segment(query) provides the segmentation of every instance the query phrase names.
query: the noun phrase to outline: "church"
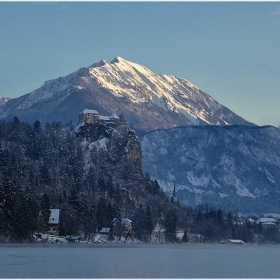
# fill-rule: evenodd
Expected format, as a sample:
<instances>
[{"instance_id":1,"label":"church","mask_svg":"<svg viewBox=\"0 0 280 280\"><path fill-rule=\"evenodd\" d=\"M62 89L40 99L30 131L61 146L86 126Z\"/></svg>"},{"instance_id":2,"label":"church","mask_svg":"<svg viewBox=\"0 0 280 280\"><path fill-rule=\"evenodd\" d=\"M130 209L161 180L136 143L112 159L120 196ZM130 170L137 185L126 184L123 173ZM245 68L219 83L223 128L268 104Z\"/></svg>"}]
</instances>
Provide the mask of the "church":
<instances>
[{"instance_id":1,"label":"church","mask_svg":"<svg viewBox=\"0 0 280 280\"><path fill-rule=\"evenodd\" d=\"M171 198L171 203L173 203L180 204L178 199L176 195L176 191L175 182L174 185L173 194Z\"/></svg>"}]
</instances>

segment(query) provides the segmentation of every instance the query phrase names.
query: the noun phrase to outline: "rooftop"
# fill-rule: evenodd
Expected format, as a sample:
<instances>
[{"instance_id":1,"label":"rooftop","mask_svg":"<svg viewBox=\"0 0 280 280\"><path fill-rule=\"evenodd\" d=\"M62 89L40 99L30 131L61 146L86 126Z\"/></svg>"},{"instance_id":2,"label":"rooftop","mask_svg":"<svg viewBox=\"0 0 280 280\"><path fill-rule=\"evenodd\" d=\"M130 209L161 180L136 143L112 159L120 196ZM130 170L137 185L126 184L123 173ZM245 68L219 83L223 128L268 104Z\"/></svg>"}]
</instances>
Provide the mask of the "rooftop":
<instances>
[{"instance_id":1,"label":"rooftop","mask_svg":"<svg viewBox=\"0 0 280 280\"><path fill-rule=\"evenodd\" d=\"M51 210L51 214L49 218L49 224L59 224L59 215L60 209L49 209Z\"/></svg>"},{"instance_id":2,"label":"rooftop","mask_svg":"<svg viewBox=\"0 0 280 280\"><path fill-rule=\"evenodd\" d=\"M98 114L99 116L99 112L95 110L87 109L82 109L80 113L81 114L91 114L89 113L94 114Z\"/></svg>"}]
</instances>

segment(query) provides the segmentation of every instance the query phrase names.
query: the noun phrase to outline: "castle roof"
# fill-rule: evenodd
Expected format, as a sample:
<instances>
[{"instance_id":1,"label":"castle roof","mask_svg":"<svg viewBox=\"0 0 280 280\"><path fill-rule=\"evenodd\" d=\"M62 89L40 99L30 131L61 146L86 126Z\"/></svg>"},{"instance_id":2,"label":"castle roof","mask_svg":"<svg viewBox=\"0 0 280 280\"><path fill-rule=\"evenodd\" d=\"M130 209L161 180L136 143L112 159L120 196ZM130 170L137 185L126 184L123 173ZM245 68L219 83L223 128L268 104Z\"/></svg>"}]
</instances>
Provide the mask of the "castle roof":
<instances>
[{"instance_id":1,"label":"castle roof","mask_svg":"<svg viewBox=\"0 0 280 280\"><path fill-rule=\"evenodd\" d=\"M119 118L114 112L110 117L110 119L119 119Z\"/></svg>"},{"instance_id":2,"label":"castle roof","mask_svg":"<svg viewBox=\"0 0 280 280\"><path fill-rule=\"evenodd\" d=\"M81 109L83 110L79 113L82 114L95 114L99 115L99 112L95 110L87 109Z\"/></svg>"}]
</instances>

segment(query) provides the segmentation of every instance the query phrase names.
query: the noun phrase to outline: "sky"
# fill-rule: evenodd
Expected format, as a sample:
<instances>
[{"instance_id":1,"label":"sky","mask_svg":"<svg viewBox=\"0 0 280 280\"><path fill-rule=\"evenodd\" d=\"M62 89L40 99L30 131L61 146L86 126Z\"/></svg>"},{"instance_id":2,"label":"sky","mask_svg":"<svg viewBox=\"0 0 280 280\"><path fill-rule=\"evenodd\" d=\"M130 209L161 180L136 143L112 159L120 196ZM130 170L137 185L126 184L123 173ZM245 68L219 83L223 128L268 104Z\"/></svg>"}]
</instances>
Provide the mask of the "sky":
<instances>
[{"instance_id":1,"label":"sky","mask_svg":"<svg viewBox=\"0 0 280 280\"><path fill-rule=\"evenodd\" d=\"M24 95L42 86L45 81L67 75L83 67L87 67L103 59L110 61L117 56L145 66L157 74L173 75L189 81L211 96L220 103L247 120L258 125L280 126L280 2L0 2L0 98L8 96L14 98Z\"/></svg>"}]
</instances>

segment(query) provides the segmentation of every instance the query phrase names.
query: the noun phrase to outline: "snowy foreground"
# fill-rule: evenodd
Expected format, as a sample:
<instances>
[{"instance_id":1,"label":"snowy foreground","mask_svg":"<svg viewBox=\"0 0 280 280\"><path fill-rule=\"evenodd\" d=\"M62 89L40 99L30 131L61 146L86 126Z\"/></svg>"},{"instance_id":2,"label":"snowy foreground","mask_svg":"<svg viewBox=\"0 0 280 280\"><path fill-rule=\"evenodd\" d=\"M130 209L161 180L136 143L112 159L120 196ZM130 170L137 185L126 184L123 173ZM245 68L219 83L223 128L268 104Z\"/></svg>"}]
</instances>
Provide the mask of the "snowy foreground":
<instances>
[{"instance_id":1,"label":"snowy foreground","mask_svg":"<svg viewBox=\"0 0 280 280\"><path fill-rule=\"evenodd\" d=\"M40 234L39 233L40 237L37 237L37 235L33 235L34 239L34 242L41 243L82 243L86 244L99 243L142 243L144 242L134 238L128 238L125 241L125 237L114 237L114 240L110 241L109 240L109 236L107 235L97 234L92 238L89 240L84 240L79 236L57 236L46 234ZM165 243L165 241L164 240L160 241L159 239L154 236L152 236L150 241L148 242L151 243Z\"/></svg>"}]
</instances>

